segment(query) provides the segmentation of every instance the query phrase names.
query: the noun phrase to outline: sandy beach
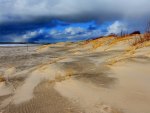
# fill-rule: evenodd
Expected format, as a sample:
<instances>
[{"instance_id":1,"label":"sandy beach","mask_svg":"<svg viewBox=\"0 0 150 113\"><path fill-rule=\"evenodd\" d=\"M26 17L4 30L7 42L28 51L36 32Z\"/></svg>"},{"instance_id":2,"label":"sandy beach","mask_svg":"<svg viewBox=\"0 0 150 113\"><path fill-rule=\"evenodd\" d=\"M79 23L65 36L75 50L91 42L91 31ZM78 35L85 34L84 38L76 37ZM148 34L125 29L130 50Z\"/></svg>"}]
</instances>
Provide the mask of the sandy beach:
<instances>
[{"instance_id":1,"label":"sandy beach","mask_svg":"<svg viewBox=\"0 0 150 113\"><path fill-rule=\"evenodd\" d=\"M130 36L118 38L111 36L88 41L74 42L75 43L68 42L45 45L40 45L25 47L27 46L0 47L0 113L150 113L149 104L150 106L150 42L148 41L141 43L143 44L132 45L136 36Z\"/></svg>"}]
</instances>

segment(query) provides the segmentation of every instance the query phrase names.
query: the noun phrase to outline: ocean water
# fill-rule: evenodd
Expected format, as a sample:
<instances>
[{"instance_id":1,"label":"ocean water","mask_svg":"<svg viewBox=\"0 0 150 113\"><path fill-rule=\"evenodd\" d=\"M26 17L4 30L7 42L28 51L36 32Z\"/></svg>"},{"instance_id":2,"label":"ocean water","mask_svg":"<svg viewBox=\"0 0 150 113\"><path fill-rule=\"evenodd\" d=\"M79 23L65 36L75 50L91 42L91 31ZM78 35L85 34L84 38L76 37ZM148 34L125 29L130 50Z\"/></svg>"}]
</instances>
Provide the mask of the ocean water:
<instances>
[{"instance_id":1,"label":"ocean water","mask_svg":"<svg viewBox=\"0 0 150 113\"><path fill-rule=\"evenodd\" d=\"M32 46L37 45L39 44L0 44L0 47L14 47L27 46Z\"/></svg>"}]
</instances>

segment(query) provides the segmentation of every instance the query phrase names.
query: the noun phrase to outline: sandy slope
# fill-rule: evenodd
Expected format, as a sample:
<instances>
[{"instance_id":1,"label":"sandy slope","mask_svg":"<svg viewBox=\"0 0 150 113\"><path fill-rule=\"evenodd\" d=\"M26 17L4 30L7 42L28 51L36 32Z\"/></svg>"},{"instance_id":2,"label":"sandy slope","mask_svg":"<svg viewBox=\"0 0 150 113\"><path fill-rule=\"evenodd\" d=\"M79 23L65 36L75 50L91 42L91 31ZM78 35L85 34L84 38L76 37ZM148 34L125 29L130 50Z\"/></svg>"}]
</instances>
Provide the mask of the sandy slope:
<instances>
[{"instance_id":1,"label":"sandy slope","mask_svg":"<svg viewBox=\"0 0 150 113\"><path fill-rule=\"evenodd\" d=\"M102 39L98 39L86 42L70 43L61 43L49 45L29 47L29 51L24 47L13 47L9 48L3 47L0 48L1 53L0 56L0 80L1 78L0 87L0 112L5 113L75 113L149 113L150 111L149 104L150 106L150 69L149 71L150 63L150 49L149 42L144 43L141 45L136 45L139 47L130 46L130 42L134 41L134 35L133 37L129 37L117 39L113 37L106 37Z\"/></svg>"}]
</instances>

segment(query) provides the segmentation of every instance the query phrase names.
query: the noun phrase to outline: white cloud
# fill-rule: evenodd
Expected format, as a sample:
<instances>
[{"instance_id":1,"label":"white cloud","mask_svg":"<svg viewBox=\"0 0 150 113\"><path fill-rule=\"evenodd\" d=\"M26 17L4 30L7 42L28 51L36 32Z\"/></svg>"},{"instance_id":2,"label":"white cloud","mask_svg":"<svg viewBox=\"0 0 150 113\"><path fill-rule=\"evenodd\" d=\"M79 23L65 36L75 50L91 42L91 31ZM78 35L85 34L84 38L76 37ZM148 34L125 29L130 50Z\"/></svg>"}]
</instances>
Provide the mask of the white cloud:
<instances>
[{"instance_id":1,"label":"white cloud","mask_svg":"<svg viewBox=\"0 0 150 113\"><path fill-rule=\"evenodd\" d=\"M86 30L86 28L76 27L69 27L61 31L55 30L51 30L50 33L51 37L57 39L65 38L68 39L85 39L94 37L98 37L98 36L102 35L102 33L100 29L92 30Z\"/></svg>"},{"instance_id":2,"label":"white cloud","mask_svg":"<svg viewBox=\"0 0 150 113\"><path fill-rule=\"evenodd\" d=\"M112 33L117 34L121 33L121 31L126 31L127 30L126 25L118 21L115 21L112 25L108 26L107 31L109 31L105 34L108 35Z\"/></svg>"},{"instance_id":3,"label":"white cloud","mask_svg":"<svg viewBox=\"0 0 150 113\"><path fill-rule=\"evenodd\" d=\"M35 31L30 31L22 35L18 36L13 36L13 41L16 42L25 42L29 39L39 35L44 32L41 30L43 29Z\"/></svg>"},{"instance_id":4,"label":"white cloud","mask_svg":"<svg viewBox=\"0 0 150 113\"><path fill-rule=\"evenodd\" d=\"M79 33L84 33L85 31L86 30L80 27L69 27L64 30L64 31L66 34L75 35Z\"/></svg>"},{"instance_id":5,"label":"white cloud","mask_svg":"<svg viewBox=\"0 0 150 113\"><path fill-rule=\"evenodd\" d=\"M32 31L28 32L22 36L22 39L25 40L30 39L32 37L39 35L40 32L38 31Z\"/></svg>"},{"instance_id":6,"label":"white cloud","mask_svg":"<svg viewBox=\"0 0 150 113\"><path fill-rule=\"evenodd\" d=\"M50 31L50 35L54 35L58 34L58 30L53 29Z\"/></svg>"},{"instance_id":7,"label":"white cloud","mask_svg":"<svg viewBox=\"0 0 150 113\"><path fill-rule=\"evenodd\" d=\"M43 34L43 38L42 36L40 40L42 41L47 40L47 41L49 40L50 42L51 38L58 40L60 39L73 40L80 40L92 38L102 36L100 35L104 35L103 34L100 29L90 30L85 29L87 28L75 27L67 27L69 28L65 28L64 30L59 30L53 29L49 31L51 32L43 32L43 29L38 30L34 31L29 31L22 35L13 35L13 39L11 39L15 42L24 42L28 41L28 40L40 35L41 34Z\"/></svg>"}]
</instances>

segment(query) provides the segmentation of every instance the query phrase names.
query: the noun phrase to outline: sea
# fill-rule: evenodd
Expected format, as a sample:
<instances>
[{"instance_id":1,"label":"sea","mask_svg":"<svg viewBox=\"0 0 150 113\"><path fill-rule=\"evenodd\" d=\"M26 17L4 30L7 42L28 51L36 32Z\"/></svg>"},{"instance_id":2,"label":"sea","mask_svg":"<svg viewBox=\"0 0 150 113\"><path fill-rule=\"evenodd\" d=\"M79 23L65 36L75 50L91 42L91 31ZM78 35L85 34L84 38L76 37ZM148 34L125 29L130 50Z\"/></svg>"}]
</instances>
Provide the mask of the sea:
<instances>
[{"instance_id":1,"label":"sea","mask_svg":"<svg viewBox=\"0 0 150 113\"><path fill-rule=\"evenodd\" d=\"M0 47L19 47L22 46L20 47L28 46L32 46L41 45L39 44L0 44Z\"/></svg>"}]
</instances>

